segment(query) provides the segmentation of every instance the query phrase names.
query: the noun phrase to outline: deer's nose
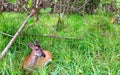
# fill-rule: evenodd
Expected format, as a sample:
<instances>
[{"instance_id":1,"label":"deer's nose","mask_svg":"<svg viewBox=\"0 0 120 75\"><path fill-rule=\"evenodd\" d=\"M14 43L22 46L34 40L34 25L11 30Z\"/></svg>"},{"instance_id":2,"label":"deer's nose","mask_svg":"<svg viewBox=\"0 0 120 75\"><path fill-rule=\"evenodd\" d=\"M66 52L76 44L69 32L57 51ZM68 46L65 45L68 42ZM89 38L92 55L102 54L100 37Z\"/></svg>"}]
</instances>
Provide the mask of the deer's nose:
<instances>
[{"instance_id":1,"label":"deer's nose","mask_svg":"<svg viewBox=\"0 0 120 75\"><path fill-rule=\"evenodd\" d=\"M45 57L46 55L44 53L40 56Z\"/></svg>"}]
</instances>

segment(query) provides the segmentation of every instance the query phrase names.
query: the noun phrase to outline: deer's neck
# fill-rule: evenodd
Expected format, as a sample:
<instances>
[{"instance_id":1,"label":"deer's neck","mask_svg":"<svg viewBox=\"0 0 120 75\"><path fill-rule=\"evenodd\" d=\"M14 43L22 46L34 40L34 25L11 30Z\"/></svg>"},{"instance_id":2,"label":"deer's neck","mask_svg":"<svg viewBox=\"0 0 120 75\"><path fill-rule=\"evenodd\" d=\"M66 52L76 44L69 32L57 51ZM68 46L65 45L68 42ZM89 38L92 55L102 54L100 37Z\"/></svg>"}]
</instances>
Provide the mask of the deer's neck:
<instances>
[{"instance_id":1,"label":"deer's neck","mask_svg":"<svg viewBox=\"0 0 120 75\"><path fill-rule=\"evenodd\" d=\"M36 63L38 59L38 56L34 55L31 54L30 56L31 60L29 64L32 68Z\"/></svg>"}]
</instances>

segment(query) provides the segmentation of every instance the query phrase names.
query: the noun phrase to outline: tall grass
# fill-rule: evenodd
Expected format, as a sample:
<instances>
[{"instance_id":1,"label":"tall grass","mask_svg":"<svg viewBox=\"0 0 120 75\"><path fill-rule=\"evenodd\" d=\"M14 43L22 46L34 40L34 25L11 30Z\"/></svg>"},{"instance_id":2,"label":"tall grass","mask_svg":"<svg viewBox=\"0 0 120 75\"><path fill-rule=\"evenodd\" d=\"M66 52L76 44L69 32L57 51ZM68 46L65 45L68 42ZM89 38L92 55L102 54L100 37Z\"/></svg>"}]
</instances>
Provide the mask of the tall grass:
<instances>
[{"instance_id":1,"label":"tall grass","mask_svg":"<svg viewBox=\"0 0 120 75\"><path fill-rule=\"evenodd\" d=\"M0 74L3 75L24 75L25 73L23 69L22 68L22 63L25 57L29 54L30 54L31 50L28 46L29 42L33 42L37 39L39 40L41 45L43 49L47 49L53 53L53 62L43 68L42 70L40 67L38 72L33 72L33 75L119 75L120 73L120 36L120 26L116 24L112 24L110 23L111 17L107 15L98 15L100 14L92 15L88 15L86 14L83 18L79 15L71 14L71 15L63 17L63 29L59 31L56 31L55 28L57 23L58 17L54 15L40 15L40 21L35 25L31 28L29 29L28 34L23 40L22 38L24 33L26 29L29 25L24 29L22 33L17 39L13 45L10 49L5 58L1 61L0 62ZM22 23L25 19L27 15L25 14L5 13L3 13L0 17L0 31L13 35L14 35L16 31L17 31ZM0 54L10 40L12 38L7 36L0 34ZM57 36L66 37L70 37L74 39L57 38L40 36L44 34L48 35L53 34ZM33 34L37 34L36 36Z\"/></svg>"}]
</instances>

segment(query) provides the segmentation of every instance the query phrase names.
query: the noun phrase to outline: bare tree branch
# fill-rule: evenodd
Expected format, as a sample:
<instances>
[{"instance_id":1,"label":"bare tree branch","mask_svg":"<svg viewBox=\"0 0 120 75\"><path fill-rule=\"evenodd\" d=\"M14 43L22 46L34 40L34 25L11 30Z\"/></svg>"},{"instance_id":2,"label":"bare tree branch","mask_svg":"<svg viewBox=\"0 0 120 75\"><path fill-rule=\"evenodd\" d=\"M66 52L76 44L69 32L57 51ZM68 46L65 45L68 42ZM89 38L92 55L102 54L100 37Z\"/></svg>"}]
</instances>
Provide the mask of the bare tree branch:
<instances>
[{"instance_id":1,"label":"bare tree branch","mask_svg":"<svg viewBox=\"0 0 120 75\"><path fill-rule=\"evenodd\" d=\"M82 8L82 15L84 16L86 4L90 1L89 0L85 0L84 4L79 8Z\"/></svg>"},{"instance_id":2,"label":"bare tree branch","mask_svg":"<svg viewBox=\"0 0 120 75\"><path fill-rule=\"evenodd\" d=\"M3 51L0 56L0 60L2 60L5 56L11 46L12 46L16 39L23 29L27 24L28 20L32 17L33 13L31 13L23 23L22 25L16 33L8 44Z\"/></svg>"}]
</instances>

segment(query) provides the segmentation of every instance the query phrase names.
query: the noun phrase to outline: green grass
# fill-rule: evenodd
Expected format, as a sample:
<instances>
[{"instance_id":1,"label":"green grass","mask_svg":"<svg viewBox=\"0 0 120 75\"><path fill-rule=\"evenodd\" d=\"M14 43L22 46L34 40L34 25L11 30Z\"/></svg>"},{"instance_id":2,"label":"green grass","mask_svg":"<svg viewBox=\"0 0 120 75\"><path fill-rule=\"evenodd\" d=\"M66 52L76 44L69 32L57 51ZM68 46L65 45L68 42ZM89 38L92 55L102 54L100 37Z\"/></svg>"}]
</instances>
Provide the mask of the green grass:
<instances>
[{"instance_id":1,"label":"green grass","mask_svg":"<svg viewBox=\"0 0 120 75\"><path fill-rule=\"evenodd\" d=\"M17 39L10 49L5 58L1 61L0 62L0 75L24 75L25 72L23 71L22 67L22 63L26 55L30 54L31 50L28 46L29 42L33 42L37 39L39 40L41 45L43 49L47 49L53 53L53 62L37 72L33 72L33 75L120 75L120 26L116 24L110 24L111 16L102 14L91 15L87 15L87 13L83 18L79 15L75 14L72 14L68 16L64 16L62 19L63 23L63 28L59 31L55 31L58 18L58 16L56 15L40 15L40 21L28 31L28 35L23 39L22 40L23 34L28 26L26 26L22 33ZM25 19L27 15L25 14L7 13L3 13L0 17L0 31L13 35L14 35L19 28L22 23ZM1 34L0 35L0 54L7 44L11 39L12 38ZM51 37L45 37L40 35L44 34L48 35L53 34L57 36L66 37L70 37L74 39L55 38ZM40 36L33 36L33 34L37 34Z\"/></svg>"}]
</instances>

